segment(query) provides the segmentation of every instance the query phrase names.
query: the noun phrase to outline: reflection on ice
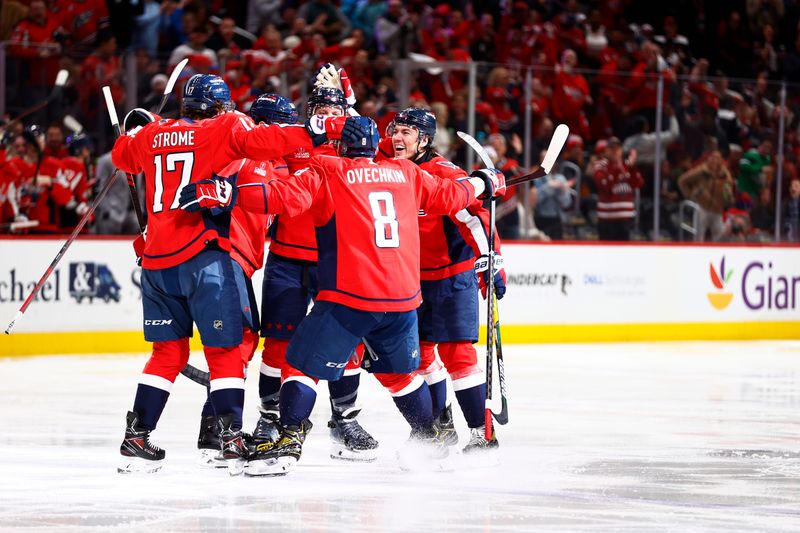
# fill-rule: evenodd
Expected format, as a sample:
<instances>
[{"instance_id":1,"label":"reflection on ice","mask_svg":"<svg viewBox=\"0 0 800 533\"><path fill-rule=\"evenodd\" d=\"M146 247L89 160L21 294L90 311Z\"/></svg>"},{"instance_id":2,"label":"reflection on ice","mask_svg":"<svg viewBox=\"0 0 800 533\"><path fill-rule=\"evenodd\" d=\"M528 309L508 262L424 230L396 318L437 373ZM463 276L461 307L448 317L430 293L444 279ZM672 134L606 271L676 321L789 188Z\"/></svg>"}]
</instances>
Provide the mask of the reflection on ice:
<instances>
[{"instance_id":1,"label":"reflection on ice","mask_svg":"<svg viewBox=\"0 0 800 533\"><path fill-rule=\"evenodd\" d=\"M157 475L119 476L115 470L118 448L144 356L55 357L0 359L0 409L4 429L0 433L0 530L54 527L64 531L123 530L141 526L170 531L266 530L435 531L509 531L552 530L587 531L692 530L787 531L800 530L800 342L770 342L504 346L509 386L510 424L498 429L501 465L485 468L456 453L453 473L410 473L399 470L395 454L409 433L387 394L368 375L362 378L363 425L381 442L377 462L361 464L331 460L325 423L329 414L323 386L304 454L295 473L283 478L230 478L225 471L199 469L194 450L204 389L179 377L153 442L168 451L164 469ZM256 380L249 380L246 430L256 421ZM462 447L469 434L454 406ZM203 365L199 353L192 363Z\"/></svg>"}]
</instances>

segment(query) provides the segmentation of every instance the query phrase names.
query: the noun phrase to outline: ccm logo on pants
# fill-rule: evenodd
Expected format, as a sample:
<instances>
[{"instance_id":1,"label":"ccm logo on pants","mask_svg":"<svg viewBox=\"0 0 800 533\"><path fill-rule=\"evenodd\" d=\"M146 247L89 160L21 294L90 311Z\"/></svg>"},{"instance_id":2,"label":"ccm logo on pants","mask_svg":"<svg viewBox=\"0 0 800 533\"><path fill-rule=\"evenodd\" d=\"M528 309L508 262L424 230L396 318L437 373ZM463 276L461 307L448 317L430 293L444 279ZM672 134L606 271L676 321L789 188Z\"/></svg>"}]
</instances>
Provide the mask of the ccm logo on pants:
<instances>
[{"instance_id":1,"label":"ccm logo on pants","mask_svg":"<svg viewBox=\"0 0 800 533\"><path fill-rule=\"evenodd\" d=\"M172 321L172 319L167 319L169 320L144 320L144 325L158 326L163 325L171 325Z\"/></svg>"}]
</instances>

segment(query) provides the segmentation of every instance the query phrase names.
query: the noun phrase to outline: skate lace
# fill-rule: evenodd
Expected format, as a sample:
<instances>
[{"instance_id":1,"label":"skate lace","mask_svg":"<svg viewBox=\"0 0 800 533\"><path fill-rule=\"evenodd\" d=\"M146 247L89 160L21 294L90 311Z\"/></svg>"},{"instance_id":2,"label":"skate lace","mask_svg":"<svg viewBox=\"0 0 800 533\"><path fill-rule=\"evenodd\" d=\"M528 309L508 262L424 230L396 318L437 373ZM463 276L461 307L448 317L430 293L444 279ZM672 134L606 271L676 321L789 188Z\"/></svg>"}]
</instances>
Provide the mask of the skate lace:
<instances>
[{"instance_id":1,"label":"skate lace","mask_svg":"<svg viewBox=\"0 0 800 533\"><path fill-rule=\"evenodd\" d=\"M158 452L162 451L161 448L151 443L148 435L146 438L145 436L145 442L146 446L150 447L154 451Z\"/></svg>"},{"instance_id":2,"label":"skate lace","mask_svg":"<svg viewBox=\"0 0 800 533\"><path fill-rule=\"evenodd\" d=\"M162 449L155 445L150 441L150 437L149 433L143 435L141 434L135 434L130 437L129 440L134 441L141 439L144 444L140 447L144 450L150 450L154 452L160 452Z\"/></svg>"},{"instance_id":3,"label":"skate lace","mask_svg":"<svg viewBox=\"0 0 800 533\"><path fill-rule=\"evenodd\" d=\"M338 425L343 437L348 440L359 442L369 442L373 440L372 436L360 426L359 422L355 420L348 421L340 421Z\"/></svg>"}]
</instances>

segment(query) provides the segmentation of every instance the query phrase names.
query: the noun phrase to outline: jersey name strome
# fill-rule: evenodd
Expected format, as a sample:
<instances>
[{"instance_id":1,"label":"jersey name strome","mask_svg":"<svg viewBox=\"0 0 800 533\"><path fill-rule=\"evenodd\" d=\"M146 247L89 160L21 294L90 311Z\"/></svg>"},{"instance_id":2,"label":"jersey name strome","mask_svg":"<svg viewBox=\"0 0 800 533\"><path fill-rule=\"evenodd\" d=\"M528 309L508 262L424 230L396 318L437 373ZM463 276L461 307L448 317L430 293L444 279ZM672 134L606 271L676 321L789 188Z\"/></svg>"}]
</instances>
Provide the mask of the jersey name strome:
<instances>
[{"instance_id":1,"label":"jersey name strome","mask_svg":"<svg viewBox=\"0 0 800 533\"><path fill-rule=\"evenodd\" d=\"M161 132L154 135L152 147L155 149L168 147L194 145L194 131L191 130L187 131Z\"/></svg>"}]
</instances>

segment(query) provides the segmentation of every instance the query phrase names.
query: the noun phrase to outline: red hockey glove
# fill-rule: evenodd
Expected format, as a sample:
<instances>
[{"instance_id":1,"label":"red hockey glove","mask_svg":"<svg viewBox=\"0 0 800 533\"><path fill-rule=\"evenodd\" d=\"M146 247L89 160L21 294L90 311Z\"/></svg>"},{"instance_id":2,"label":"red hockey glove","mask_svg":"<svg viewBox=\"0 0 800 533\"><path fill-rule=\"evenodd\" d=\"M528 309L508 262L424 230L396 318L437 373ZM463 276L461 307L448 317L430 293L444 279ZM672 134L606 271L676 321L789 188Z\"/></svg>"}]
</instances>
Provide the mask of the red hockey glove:
<instances>
[{"instance_id":1,"label":"red hockey glove","mask_svg":"<svg viewBox=\"0 0 800 533\"><path fill-rule=\"evenodd\" d=\"M494 259L494 289L498 300L503 298L506 291L506 274L504 268L504 258L499 254L495 252ZM487 297L488 275L488 255L482 255L476 259L475 268L482 296L485 300Z\"/></svg>"},{"instance_id":2,"label":"red hockey glove","mask_svg":"<svg viewBox=\"0 0 800 533\"><path fill-rule=\"evenodd\" d=\"M133 246L136 257L136 264L140 266L143 258L146 239L146 227L144 232L137 235L133 242Z\"/></svg>"},{"instance_id":3,"label":"red hockey glove","mask_svg":"<svg viewBox=\"0 0 800 533\"><path fill-rule=\"evenodd\" d=\"M207 179L187 184L181 191L179 201L180 208L190 212L197 211L201 209L218 209L224 211L231 210L235 202L236 191L236 187L227 181L220 179Z\"/></svg>"},{"instance_id":4,"label":"red hockey glove","mask_svg":"<svg viewBox=\"0 0 800 533\"><path fill-rule=\"evenodd\" d=\"M505 177L500 170L492 168L493 169L481 169L473 171L469 176L481 179L484 183L485 189L477 198L481 200L502 198L506 192L506 184Z\"/></svg>"}]
</instances>

